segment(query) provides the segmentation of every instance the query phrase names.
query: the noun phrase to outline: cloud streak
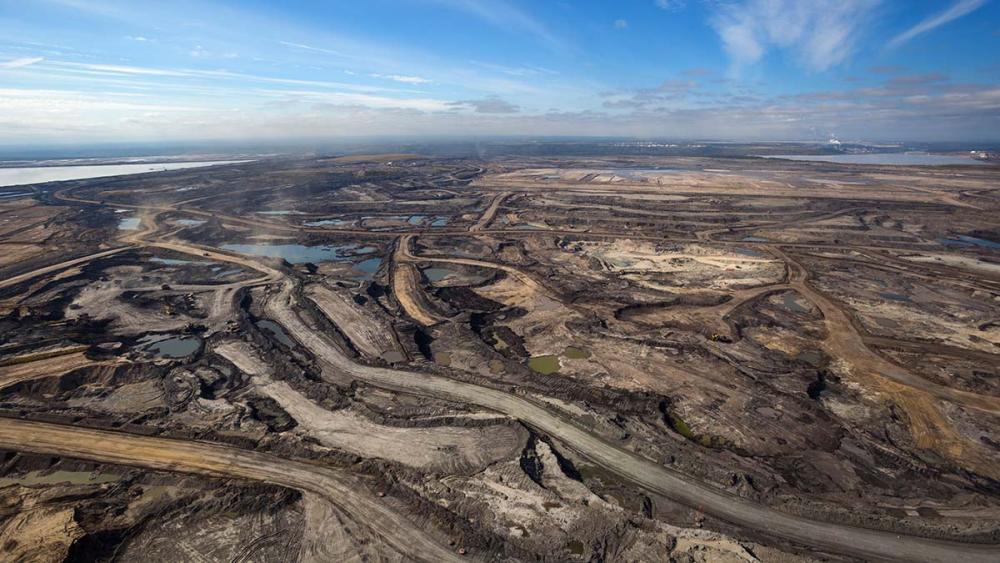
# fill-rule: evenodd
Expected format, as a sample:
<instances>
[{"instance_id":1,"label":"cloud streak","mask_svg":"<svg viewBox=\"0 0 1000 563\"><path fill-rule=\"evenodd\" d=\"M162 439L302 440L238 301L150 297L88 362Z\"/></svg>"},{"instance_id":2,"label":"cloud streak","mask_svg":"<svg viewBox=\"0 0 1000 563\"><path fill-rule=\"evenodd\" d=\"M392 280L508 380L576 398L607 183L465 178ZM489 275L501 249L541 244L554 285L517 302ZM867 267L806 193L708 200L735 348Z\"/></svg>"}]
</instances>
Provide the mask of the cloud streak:
<instances>
[{"instance_id":1,"label":"cloud streak","mask_svg":"<svg viewBox=\"0 0 1000 563\"><path fill-rule=\"evenodd\" d=\"M880 0L811 0L807 2L796 0L747 0L741 3L720 5L710 22L722 41L725 50L736 67L753 64L761 60L771 49L791 51L803 66L812 71L824 71L845 61L854 51L857 40Z\"/></svg>"},{"instance_id":2,"label":"cloud streak","mask_svg":"<svg viewBox=\"0 0 1000 563\"><path fill-rule=\"evenodd\" d=\"M909 29L891 39L886 46L891 49L896 48L906 43L920 35L928 32L976 10L985 4L987 0L959 0L947 9L939 13L925 19Z\"/></svg>"},{"instance_id":3,"label":"cloud streak","mask_svg":"<svg viewBox=\"0 0 1000 563\"><path fill-rule=\"evenodd\" d=\"M452 9L464 12L492 25L505 30L527 32L555 49L564 49L568 46L564 40L553 33L548 27L532 16L505 0L430 0L435 3Z\"/></svg>"},{"instance_id":4,"label":"cloud streak","mask_svg":"<svg viewBox=\"0 0 1000 563\"><path fill-rule=\"evenodd\" d=\"M496 114L510 114L517 113L521 110L518 106L497 97L489 97L489 98L451 102L448 105L457 109L471 108L475 113Z\"/></svg>"},{"instance_id":5,"label":"cloud streak","mask_svg":"<svg viewBox=\"0 0 1000 563\"><path fill-rule=\"evenodd\" d=\"M45 59L42 57L25 57L15 59L0 63L0 68L6 69L10 69L26 67L40 62Z\"/></svg>"},{"instance_id":6,"label":"cloud streak","mask_svg":"<svg viewBox=\"0 0 1000 563\"><path fill-rule=\"evenodd\" d=\"M378 74L370 74L374 78L386 79L402 83L411 84L428 84L432 82L431 80L418 76L393 74L388 75Z\"/></svg>"}]
</instances>

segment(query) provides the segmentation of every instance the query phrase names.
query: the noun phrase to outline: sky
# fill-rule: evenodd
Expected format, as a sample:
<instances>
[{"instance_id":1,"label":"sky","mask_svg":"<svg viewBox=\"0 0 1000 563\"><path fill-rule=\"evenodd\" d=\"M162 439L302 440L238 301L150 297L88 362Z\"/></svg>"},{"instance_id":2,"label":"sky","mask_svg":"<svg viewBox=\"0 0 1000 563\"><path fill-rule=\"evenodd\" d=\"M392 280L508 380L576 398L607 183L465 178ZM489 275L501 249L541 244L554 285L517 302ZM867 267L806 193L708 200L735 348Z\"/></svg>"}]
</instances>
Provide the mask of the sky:
<instances>
[{"instance_id":1,"label":"sky","mask_svg":"<svg viewBox=\"0 0 1000 563\"><path fill-rule=\"evenodd\" d=\"M600 136L717 140L1000 141L1000 0L418 0L234 1L0 0L0 145L189 140L281 140L383 136Z\"/></svg>"}]
</instances>

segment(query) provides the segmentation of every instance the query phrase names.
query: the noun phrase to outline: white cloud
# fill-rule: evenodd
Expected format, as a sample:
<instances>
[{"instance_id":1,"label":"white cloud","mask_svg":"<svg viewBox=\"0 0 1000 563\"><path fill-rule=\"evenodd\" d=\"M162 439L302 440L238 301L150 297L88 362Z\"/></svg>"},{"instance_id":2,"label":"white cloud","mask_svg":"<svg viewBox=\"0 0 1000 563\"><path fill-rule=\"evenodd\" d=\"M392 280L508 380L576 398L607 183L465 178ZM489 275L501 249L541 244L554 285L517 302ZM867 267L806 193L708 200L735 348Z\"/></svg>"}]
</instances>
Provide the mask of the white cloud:
<instances>
[{"instance_id":1,"label":"white cloud","mask_svg":"<svg viewBox=\"0 0 1000 563\"><path fill-rule=\"evenodd\" d=\"M128 40L139 42L148 42L149 40L147 37L143 36L135 36L127 35L123 37Z\"/></svg>"},{"instance_id":2,"label":"white cloud","mask_svg":"<svg viewBox=\"0 0 1000 563\"><path fill-rule=\"evenodd\" d=\"M73 68L77 68L98 73L155 76L169 76L180 77L189 75L188 72L154 68L119 65L94 64L76 63L54 63L55 64Z\"/></svg>"},{"instance_id":3,"label":"white cloud","mask_svg":"<svg viewBox=\"0 0 1000 563\"><path fill-rule=\"evenodd\" d=\"M911 28L893 38L888 44L888 48L895 48L905 43L922 34L932 30L953 20L972 12L985 4L986 0L959 0L946 10L933 16L927 18Z\"/></svg>"},{"instance_id":4,"label":"white cloud","mask_svg":"<svg viewBox=\"0 0 1000 563\"><path fill-rule=\"evenodd\" d=\"M136 80L140 78L174 77L195 80L209 80L213 82L228 81L236 85L242 81L301 86L363 91L379 91L403 93L407 91L402 89L329 81L282 78L217 70L173 69L117 65L92 64L57 61L46 62L45 72L71 73L89 76L108 77L130 77Z\"/></svg>"},{"instance_id":5,"label":"white cloud","mask_svg":"<svg viewBox=\"0 0 1000 563\"><path fill-rule=\"evenodd\" d=\"M416 76L392 74L393 75L375 74L369 75L375 78L385 79L408 84L425 84L430 83L433 81L422 77Z\"/></svg>"},{"instance_id":6,"label":"white cloud","mask_svg":"<svg viewBox=\"0 0 1000 563\"><path fill-rule=\"evenodd\" d=\"M809 70L823 71L842 63L853 51L857 40L868 19L881 0L813 0L806 2L795 0L748 0L737 4L720 4L710 22L722 40L724 49L737 66L756 63L772 48L790 50L799 60Z\"/></svg>"},{"instance_id":7,"label":"white cloud","mask_svg":"<svg viewBox=\"0 0 1000 563\"><path fill-rule=\"evenodd\" d=\"M521 77L528 76L555 76L560 74L559 71L543 67L528 65L524 65L516 67L511 67L488 62L476 61L470 61L474 64L483 68L509 75Z\"/></svg>"},{"instance_id":8,"label":"white cloud","mask_svg":"<svg viewBox=\"0 0 1000 563\"><path fill-rule=\"evenodd\" d=\"M702 107L640 107L631 112L571 111L540 113L517 108L496 97L450 102L427 98L407 99L358 93L302 90L241 89L249 98L241 102L216 96L193 95L183 100L162 96L160 91L138 94L95 93L83 91L0 88L0 144L58 140L253 139L340 137L355 135L483 134L608 135L661 136L665 130L675 137L745 140L813 139L818 131L836 131L839 136L872 140L891 139L987 140L994 137L996 115L1000 108L1000 87L951 84L932 79L921 91L899 90L897 96L862 90L815 92L799 96L782 96L746 101L730 99ZM653 91L684 89L684 81L668 81ZM895 88L890 79L884 88Z\"/></svg>"},{"instance_id":9,"label":"white cloud","mask_svg":"<svg viewBox=\"0 0 1000 563\"><path fill-rule=\"evenodd\" d=\"M463 100L449 103L448 105L458 109L465 108L471 108L475 113L496 114L511 114L520 112L520 107L497 97L490 97L486 98L473 100Z\"/></svg>"},{"instance_id":10,"label":"white cloud","mask_svg":"<svg viewBox=\"0 0 1000 563\"><path fill-rule=\"evenodd\" d=\"M346 55L340 51L304 44L285 41L279 41L279 44L301 50L322 53L343 57Z\"/></svg>"},{"instance_id":11,"label":"white cloud","mask_svg":"<svg viewBox=\"0 0 1000 563\"><path fill-rule=\"evenodd\" d=\"M686 0L655 0L655 5L660 8L664 10L671 11L678 11L686 7Z\"/></svg>"},{"instance_id":12,"label":"white cloud","mask_svg":"<svg viewBox=\"0 0 1000 563\"><path fill-rule=\"evenodd\" d=\"M451 108L450 102L429 98L402 98L350 92L332 92L301 90L275 90L259 89L252 92L256 94L292 102L310 103L314 104L319 103L341 106L351 106L364 107L372 109L403 109L430 112L438 112L447 110Z\"/></svg>"},{"instance_id":13,"label":"white cloud","mask_svg":"<svg viewBox=\"0 0 1000 563\"><path fill-rule=\"evenodd\" d=\"M43 57L25 57L15 59L0 63L0 68L7 69L19 68L29 66L45 60Z\"/></svg>"},{"instance_id":14,"label":"white cloud","mask_svg":"<svg viewBox=\"0 0 1000 563\"><path fill-rule=\"evenodd\" d=\"M619 30L628 29L629 25L628 21L624 19L616 19L613 24L614 28Z\"/></svg>"}]
</instances>

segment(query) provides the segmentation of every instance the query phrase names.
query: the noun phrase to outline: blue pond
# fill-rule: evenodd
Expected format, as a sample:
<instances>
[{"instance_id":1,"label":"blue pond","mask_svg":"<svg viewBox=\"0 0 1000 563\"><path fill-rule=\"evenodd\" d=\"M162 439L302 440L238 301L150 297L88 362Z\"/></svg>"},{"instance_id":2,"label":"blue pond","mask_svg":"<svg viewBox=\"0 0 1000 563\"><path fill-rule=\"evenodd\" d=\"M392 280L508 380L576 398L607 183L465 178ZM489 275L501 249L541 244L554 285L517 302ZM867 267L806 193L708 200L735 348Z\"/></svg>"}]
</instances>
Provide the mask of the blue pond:
<instances>
[{"instance_id":1,"label":"blue pond","mask_svg":"<svg viewBox=\"0 0 1000 563\"><path fill-rule=\"evenodd\" d=\"M375 250L368 247L359 248L356 244L338 245L308 246L297 244L224 244L221 248L244 254L277 258L281 258L293 264L312 263L349 260L352 255L369 253Z\"/></svg>"},{"instance_id":2,"label":"blue pond","mask_svg":"<svg viewBox=\"0 0 1000 563\"><path fill-rule=\"evenodd\" d=\"M959 235L952 238L942 239L938 242L945 245L962 247L975 246L996 250L1000 250L1000 243L980 238L964 235Z\"/></svg>"}]
</instances>

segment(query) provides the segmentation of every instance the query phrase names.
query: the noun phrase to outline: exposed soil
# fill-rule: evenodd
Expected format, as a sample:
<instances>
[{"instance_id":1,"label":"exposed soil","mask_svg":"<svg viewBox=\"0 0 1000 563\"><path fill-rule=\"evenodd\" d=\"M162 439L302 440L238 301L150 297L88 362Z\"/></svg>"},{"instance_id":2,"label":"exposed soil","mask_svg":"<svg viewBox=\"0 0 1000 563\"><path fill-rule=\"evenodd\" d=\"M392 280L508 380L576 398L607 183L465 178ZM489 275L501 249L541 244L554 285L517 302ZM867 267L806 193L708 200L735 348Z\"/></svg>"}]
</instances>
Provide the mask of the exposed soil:
<instances>
[{"instance_id":1,"label":"exposed soil","mask_svg":"<svg viewBox=\"0 0 1000 563\"><path fill-rule=\"evenodd\" d=\"M487 160L394 154L339 158L280 158L220 167L58 183L0 204L0 243L7 252L0 261L0 446L0 556L3 560L506 561L689 561L820 560L995 561L1000 554L1000 259L992 246L999 211L997 168L909 168L706 157L497 157ZM119 230L117 209L139 220L135 230Z\"/></svg>"}]
</instances>

